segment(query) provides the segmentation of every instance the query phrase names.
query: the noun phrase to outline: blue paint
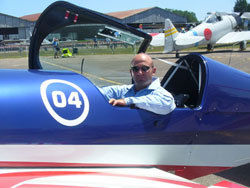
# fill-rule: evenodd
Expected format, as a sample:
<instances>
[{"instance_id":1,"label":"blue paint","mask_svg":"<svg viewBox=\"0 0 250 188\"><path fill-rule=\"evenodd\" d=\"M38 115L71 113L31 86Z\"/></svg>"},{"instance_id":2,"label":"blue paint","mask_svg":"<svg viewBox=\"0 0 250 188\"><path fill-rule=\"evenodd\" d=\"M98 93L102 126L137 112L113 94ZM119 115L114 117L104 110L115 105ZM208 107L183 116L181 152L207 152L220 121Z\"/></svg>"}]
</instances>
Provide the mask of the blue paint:
<instances>
[{"instance_id":1,"label":"blue paint","mask_svg":"<svg viewBox=\"0 0 250 188\"><path fill-rule=\"evenodd\" d=\"M193 34L193 36L198 36L198 35L197 31L191 30ZM196 47L200 44L199 43L200 42L195 43L195 47Z\"/></svg>"},{"instance_id":2,"label":"blue paint","mask_svg":"<svg viewBox=\"0 0 250 188\"><path fill-rule=\"evenodd\" d=\"M75 6L65 2L57 2L48 7L36 23L30 46L29 57L29 70L0 70L0 144L74 144L78 145L83 144L171 144L175 145L180 144L250 144L250 86L249 88L250 78L249 74L242 72L198 54L192 54L185 57L190 66L195 74L199 73L198 63L202 68L201 93L195 90L190 92L183 77L190 72L185 70L173 85L173 90L178 92L181 87L195 97L197 105L193 106L188 103L186 108L177 108L171 113L167 115L159 115L139 109L132 109L128 107L112 107L105 99L100 92L86 77L70 71L44 71L38 70L41 66L39 60L39 50L41 42L47 34L59 27L73 24L72 15L67 19L57 19L65 17L65 10L79 14L78 22L84 24L91 20L95 23L107 23L112 26L132 33L144 39L143 43L138 52L145 52L152 37L145 33L111 19L102 14ZM86 94L89 104L89 110L85 119L75 126L66 126L59 122L45 106L41 93L41 84L50 79L64 80L77 86ZM85 102L79 90L66 84L55 83L48 86L46 96L54 112L60 117L70 121L78 118L86 107ZM63 94L68 100L72 92L76 92L82 105L79 109L72 105L63 105ZM56 99L52 97L54 91L60 91ZM174 68L168 71L166 79ZM195 85L191 76L190 81Z\"/></svg>"},{"instance_id":3,"label":"blue paint","mask_svg":"<svg viewBox=\"0 0 250 188\"><path fill-rule=\"evenodd\" d=\"M198 33L196 31L192 30L192 32L194 36L198 36Z\"/></svg>"},{"instance_id":4,"label":"blue paint","mask_svg":"<svg viewBox=\"0 0 250 188\"><path fill-rule=\"evenodd\" d=\"M168 115L163 116L137 109L114 107L108 104L108 103L99 91L88 79L76 73L65 71L56 71L0 70L0 100L1 106L0 121L0 144L71 144L188 144L192 143L201 144L249 144L250 140L249 136L250 132L250 92L249 83L250 79L249 74L242 72L212 60L200 55L195 55L202 59L205 76L205 84L201 103L200 107L194 108L178 108ZM52 117L45 107L42 100L40 92L40 87L43 82L50 79L58 79L67 81L73 83L81 88L86 94L89 100L90 108L87 118L79 125L70 127L61 124ZM66 107L57 113L61 116L69 119L73 119L79 116L79 112L74 112L73 107ZM48 96L53 90L59 90L63 92L68 96L72 89L68 86L64 86L61 84L52 84L47 92ZM194 137L194 134L203 135Z\"/></svg>"}]
</instances>

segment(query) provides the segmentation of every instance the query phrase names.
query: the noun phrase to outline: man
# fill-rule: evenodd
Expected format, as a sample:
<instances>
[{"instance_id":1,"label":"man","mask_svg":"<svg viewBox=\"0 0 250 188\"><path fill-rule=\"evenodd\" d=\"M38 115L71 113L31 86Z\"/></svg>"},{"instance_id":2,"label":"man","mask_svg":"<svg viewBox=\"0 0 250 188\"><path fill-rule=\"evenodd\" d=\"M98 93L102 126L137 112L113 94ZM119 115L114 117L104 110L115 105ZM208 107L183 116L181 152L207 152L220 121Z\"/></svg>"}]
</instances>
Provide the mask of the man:
<instances>
[{"instance_id":1,"label":"man","mask_svg":"<svg viewBox=\"0 0 250 188\"><path fill-rule=\"evenodd\" d=\"M60 50L59 46L58 39L54 38L52 43L54 50L54 58L59 58L59 56L58 55Z\"/></svg>"},{"instance_id":2,"label":"man","mask_svg":"<svg viewBox=\"0 0 250 188\"><path fill-rule=\"evenodd\" d=\"M150 56L144 53L141 53L136 55L133 59L131 63L131 67L130 72L134 83L133 85L111 86L101 88L101 92L106 96L110 104L114 106L129 106L133 105L138 108L147 110L153 112L157 114L167 114L174 110L176 106L175 105L173 96L170 93L160 86L159 78L153 77L155 75L156 69Z\"/></svg>"}]
</instances>

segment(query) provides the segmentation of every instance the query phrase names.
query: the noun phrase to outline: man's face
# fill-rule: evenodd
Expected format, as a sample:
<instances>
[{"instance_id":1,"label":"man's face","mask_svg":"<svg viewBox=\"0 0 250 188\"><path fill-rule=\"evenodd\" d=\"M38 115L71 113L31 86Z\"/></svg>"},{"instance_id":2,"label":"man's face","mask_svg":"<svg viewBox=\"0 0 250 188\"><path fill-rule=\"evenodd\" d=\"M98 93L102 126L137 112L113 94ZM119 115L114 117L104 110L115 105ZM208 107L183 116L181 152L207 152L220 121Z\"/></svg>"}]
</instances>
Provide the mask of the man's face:
<instances>
[{"instance_id":1,"label":"man's face","mask_svg":"<svg viewBox=\"0 0 250 188\"><path fill-rule=\"evenodd\" d=\"M144 54L139 54L135 56L131 64L131 70L130 70L132 77L133 78L136 90L140 90L146 88L152 81L152 77L155 73L156 72L156 68L152 67L153 65L152 60L148 55Z\"/></svg>"}]
</instances>

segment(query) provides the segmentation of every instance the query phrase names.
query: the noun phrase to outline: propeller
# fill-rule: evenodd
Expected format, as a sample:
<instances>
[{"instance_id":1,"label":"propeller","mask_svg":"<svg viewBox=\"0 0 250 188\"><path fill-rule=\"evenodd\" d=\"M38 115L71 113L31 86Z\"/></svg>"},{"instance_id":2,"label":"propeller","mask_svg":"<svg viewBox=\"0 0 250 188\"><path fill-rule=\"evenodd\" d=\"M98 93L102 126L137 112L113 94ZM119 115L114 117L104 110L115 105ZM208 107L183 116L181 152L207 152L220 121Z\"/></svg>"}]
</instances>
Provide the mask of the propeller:
<instances>
[{"instance_id":1,"label":"propeller","mask_svg":"<svg viewBox=\"0 0 250 188\"><path fill-rule=\"evenodd\" d=\"M239 17L240 17L244 14L244 10L243 12L240 12Z\"/></svg>"}]
</instances>

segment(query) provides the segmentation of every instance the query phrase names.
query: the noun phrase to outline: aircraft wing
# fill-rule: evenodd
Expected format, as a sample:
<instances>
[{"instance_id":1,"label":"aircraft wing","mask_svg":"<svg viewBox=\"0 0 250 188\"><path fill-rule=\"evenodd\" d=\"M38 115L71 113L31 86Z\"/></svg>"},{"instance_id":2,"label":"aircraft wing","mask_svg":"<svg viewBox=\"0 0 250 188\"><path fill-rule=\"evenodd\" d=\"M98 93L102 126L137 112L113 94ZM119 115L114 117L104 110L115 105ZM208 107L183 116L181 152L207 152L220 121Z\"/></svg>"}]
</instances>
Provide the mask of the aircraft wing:
<instances>
[{"instance_id":1,"label":"aircraft wing","mask_svg":"<svg viewBox=\"0 0 250 188\"><path fill-rule=\"evenodd\" d=\"M250 31L243 31L239 32L231 32L225 35L216 42L216 44L226 44L235 43L243 41L250 40Z\"/></svg>"},{"instance_id":2,"label":"aircraft wing","mask_svg":"<svg viewBox=\"0 0 250 188\"><path fill-rule=\"evenodd\" d=\"M244 14L240 17L242 18L250 20L250 12L247 12L243 13Z\"/></svg>"},{"instance_id":3,"label":"aircraft wing","mask_svg":"<svg viewBox=\"0 0 250 188\"><path fill-rule=\"evenodd\" d=\"M203 40L205 38L202 36L194 36L182 34L179 34L177 38L175 40L175 44L178 46L183 46L190 45L194 44ZM154 34L156 33L150 33L151 37L152 35L152 40L150 44L153 46L164 46L164 42L165 38L164 37L165 33L160 33Z\"/></svg>"},{"instance_id":4,"label":"aircraft wing","mask_svg":"<svg viewBox=\"0 0 250 188\"><path fill-rule=\"evenodd\" d=\"M162 33L148 33L152 36L152 40L150 44L150 45L155 46L164 46L164 35L166 34Z\"/></svg>"},{"instance_id":5,"label":"aircraft wing","mask_svg":"<svg viewBox=\"0 0 250 188\"><path fill-rule=\"evenodd\" d=\"M113 187L128 188L126 187L143 188L164 188L168 187L183 188L206 188L206 186L202 185L167 172L154 168L55 168L35 168L30 169L24 168L20 168L16 169L0 169L0 182L1 188L18 187L40 187L47 188L51 187L55 188L70 187L86 187L90 188ZM227 181L223 181L213 186L214 188L219 187L229 188L233 185L241 188L245 188L244 186L240 186L236 184Z\"/></svg>"},{"instance_id":6,"label":"aircraft wing","mask_svg":"<svg viewBox=\"0 0 250 188\"><path fill-rule=\"evenodd\" d=\"M127 32L115 29L116 28L108 27L106 26L104 29L99 32L98 31L98 35L112 39L116 41L120 41L128 44L133 45L138 41L140 41L140 37L135 37L135 36L128 33Z\"/></svg>"},{"instance_id":7,"label":"aircraft wing","mask_svg":"<svg viewBox=\"0 0 250 188\"><path fill-rule=\"evenodd\" d=\"M180 35L176 38L175 43L177 46L181 46L192 45L201 41L205 39L204 38L203 36L194 36L182 34Z\"/></svg>"},{"instance_id":8,"label":"aircraft wing","mask_svg":"<svg viewBox=\"0 0 250 188\"><path fill-rule=\"evenodd\" d=\"M13 187L17 186L20 187L65 187L86 187L90 188L93 187L97 188L102 187L121 187L119 188L127 187L142 188L140 187L161 188L170 187L183 188L187 187L192 188L205 188L205 186L199 184L183 178L155 168L55 168L44 168L22 169L18 169L4 169L0 170L0 184L2 188Z\"/></svg>"}]
</instances>

